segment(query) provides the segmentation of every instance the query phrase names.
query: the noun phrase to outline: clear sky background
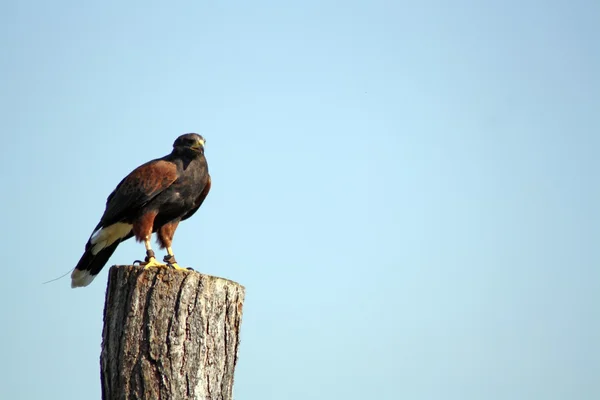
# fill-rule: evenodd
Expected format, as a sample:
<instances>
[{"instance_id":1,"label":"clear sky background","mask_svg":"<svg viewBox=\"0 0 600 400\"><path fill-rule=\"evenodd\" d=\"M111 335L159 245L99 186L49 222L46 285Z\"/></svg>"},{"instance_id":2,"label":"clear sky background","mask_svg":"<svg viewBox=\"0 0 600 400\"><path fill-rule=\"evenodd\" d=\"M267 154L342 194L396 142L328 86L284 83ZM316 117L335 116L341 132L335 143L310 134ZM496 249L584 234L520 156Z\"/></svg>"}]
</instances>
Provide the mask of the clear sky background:
<instances>
[{"instance_id":1,"label":"clear sky background","mask_svg":"<svg viewBox=\"0 0 600 400\"><path fill-rule=\"evenodd\" d=\"M143 162L167 154L176 136L191 131L203 134L214 187L199 213L178 228L174 249L180 263L242 283L247 290L234 392L237 400L374 399L592 400L600 398L600 185L600 3L596 1L264 1L23 1L4 1L0 6L0 96L2 193L0 197L4 262L0 290L0 399L96 399L100 397L99 358L107 267L88 288L71 290L69 277L47 285L40 284L74 267L110 193L123 176ZM108 264L125 264L144 256L143 245L128 241L117 250Z\"/></svg>"}]
</instances>

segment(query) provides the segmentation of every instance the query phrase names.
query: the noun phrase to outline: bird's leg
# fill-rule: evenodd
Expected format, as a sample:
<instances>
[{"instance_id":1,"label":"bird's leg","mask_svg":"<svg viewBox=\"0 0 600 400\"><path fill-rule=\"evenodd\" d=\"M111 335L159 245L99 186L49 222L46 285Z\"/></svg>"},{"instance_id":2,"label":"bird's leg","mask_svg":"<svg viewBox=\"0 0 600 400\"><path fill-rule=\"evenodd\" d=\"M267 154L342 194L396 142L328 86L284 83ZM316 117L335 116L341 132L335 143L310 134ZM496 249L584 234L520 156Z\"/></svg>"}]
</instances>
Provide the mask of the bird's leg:
<instances>
[{"instance_id":1,"label":"bird's leg","mask_svg":"<svg viewBox=\"0 0 600 400\"><path fill-rule=\"evenodd\" d=\"M142 265L146 269L154 267L166 267L166 265L158 262L155 257L155 254L151 247L150 242L150 238L146 238L144 241L145 246L146 250L146 255L145 262L139 264Z\"/></svg>"},{"instance_id":2,"label":"bird's leg","mask_svg":"<svg viewBox=\"0 0 600 400\"><path fill-rule=\"evenodd\" d=\"M175 269L180 270L184 270L188 269L189 270L191 268L185 268L178 265L175 259L174 254L171 247L167 247L167 254L163 259L164 262L169 266Z\"/></svg>"}]
</instances>

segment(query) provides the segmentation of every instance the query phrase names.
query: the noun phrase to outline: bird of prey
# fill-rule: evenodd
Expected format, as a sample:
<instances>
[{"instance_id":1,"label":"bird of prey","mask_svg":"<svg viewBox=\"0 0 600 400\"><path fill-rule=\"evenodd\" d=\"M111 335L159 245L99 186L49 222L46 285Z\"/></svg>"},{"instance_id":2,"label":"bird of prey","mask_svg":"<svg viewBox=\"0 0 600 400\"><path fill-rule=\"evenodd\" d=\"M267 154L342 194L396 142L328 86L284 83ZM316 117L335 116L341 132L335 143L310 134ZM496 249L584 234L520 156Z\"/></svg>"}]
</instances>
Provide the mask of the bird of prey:
<instances>
[{"instance_id":1,"label":"bird of prey","mask_svg":"<svg viewBox=\"0 0 600 400\"><path fill-rule=\"evenodd\" d=\"M200 135L193 132L179 136L174 142L172 152L164 157L152 160L136 168L120 182L107 199L105 211L86 244L85 251L71 275L71 288L88 286L102 269L120 243L134 236L138 242L144 242L146 250L145 262L140 262L145 268L156 267L171 267L177 269L184 269L177 264L171 247L175 230L180 222L189 218L199 209L211 188L211 181L204 153L205 139ZM151 236L156 231L160 248L166 248L167 253L163 260L166 264L158 263L150 244Z\"/></svg>"}]
</instances>

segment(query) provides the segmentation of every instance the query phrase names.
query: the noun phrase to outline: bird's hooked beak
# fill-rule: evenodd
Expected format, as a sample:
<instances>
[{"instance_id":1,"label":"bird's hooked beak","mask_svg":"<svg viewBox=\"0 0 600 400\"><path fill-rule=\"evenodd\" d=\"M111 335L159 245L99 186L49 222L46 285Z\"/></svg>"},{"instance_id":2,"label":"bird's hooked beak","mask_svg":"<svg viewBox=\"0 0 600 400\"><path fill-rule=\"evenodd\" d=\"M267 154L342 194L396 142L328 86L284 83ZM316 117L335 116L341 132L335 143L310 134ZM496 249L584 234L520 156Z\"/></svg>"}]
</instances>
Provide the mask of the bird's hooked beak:
<instances>
[{"instance_id":1,"label":"bird's hooked beak","mask_svg":"<svg viewBox=\"0 0 600 400\"><path fill-rule=\"evenodd\" d=\"M203 150L204 148L205 142L206 141L202 139L198 139L191 147L192 149L197 150Z\"/></svg>"}]
</instances>

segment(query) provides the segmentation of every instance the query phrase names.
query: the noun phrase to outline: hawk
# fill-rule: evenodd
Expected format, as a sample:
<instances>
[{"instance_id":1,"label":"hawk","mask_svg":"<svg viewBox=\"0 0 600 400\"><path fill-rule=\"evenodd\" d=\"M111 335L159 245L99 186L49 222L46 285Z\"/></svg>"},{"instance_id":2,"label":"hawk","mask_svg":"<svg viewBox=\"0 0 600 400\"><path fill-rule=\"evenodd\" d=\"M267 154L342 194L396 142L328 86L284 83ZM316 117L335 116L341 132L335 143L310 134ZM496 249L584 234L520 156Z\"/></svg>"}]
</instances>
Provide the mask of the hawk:
<instances>
[{"instance_id":1,"label":"hawk","mask_svg":"<svg viewBox=\"0 0 600 400\"><path fill-rule=\"evenodd\" d=\"M139 263L146 268L157 267L171 267L177 269L184 269L177 264L172 248L173 237L179 223L191 217L201 206L211 188L211 181L204 153L205 139L200 135L193 132L179 136L174 142L172 152L164 157L152 160L136 168L120 182L107 199L105 211L86 244L84 253L71 274L71 288L82 287L90 284L107 262L120 243L133 237L139 242L143 242L146 250L145 260ZM158 262L150 244L151 237L156 231L159 246L167 252L163 260L165 264Z\"/></svg>"}]
</instances>

